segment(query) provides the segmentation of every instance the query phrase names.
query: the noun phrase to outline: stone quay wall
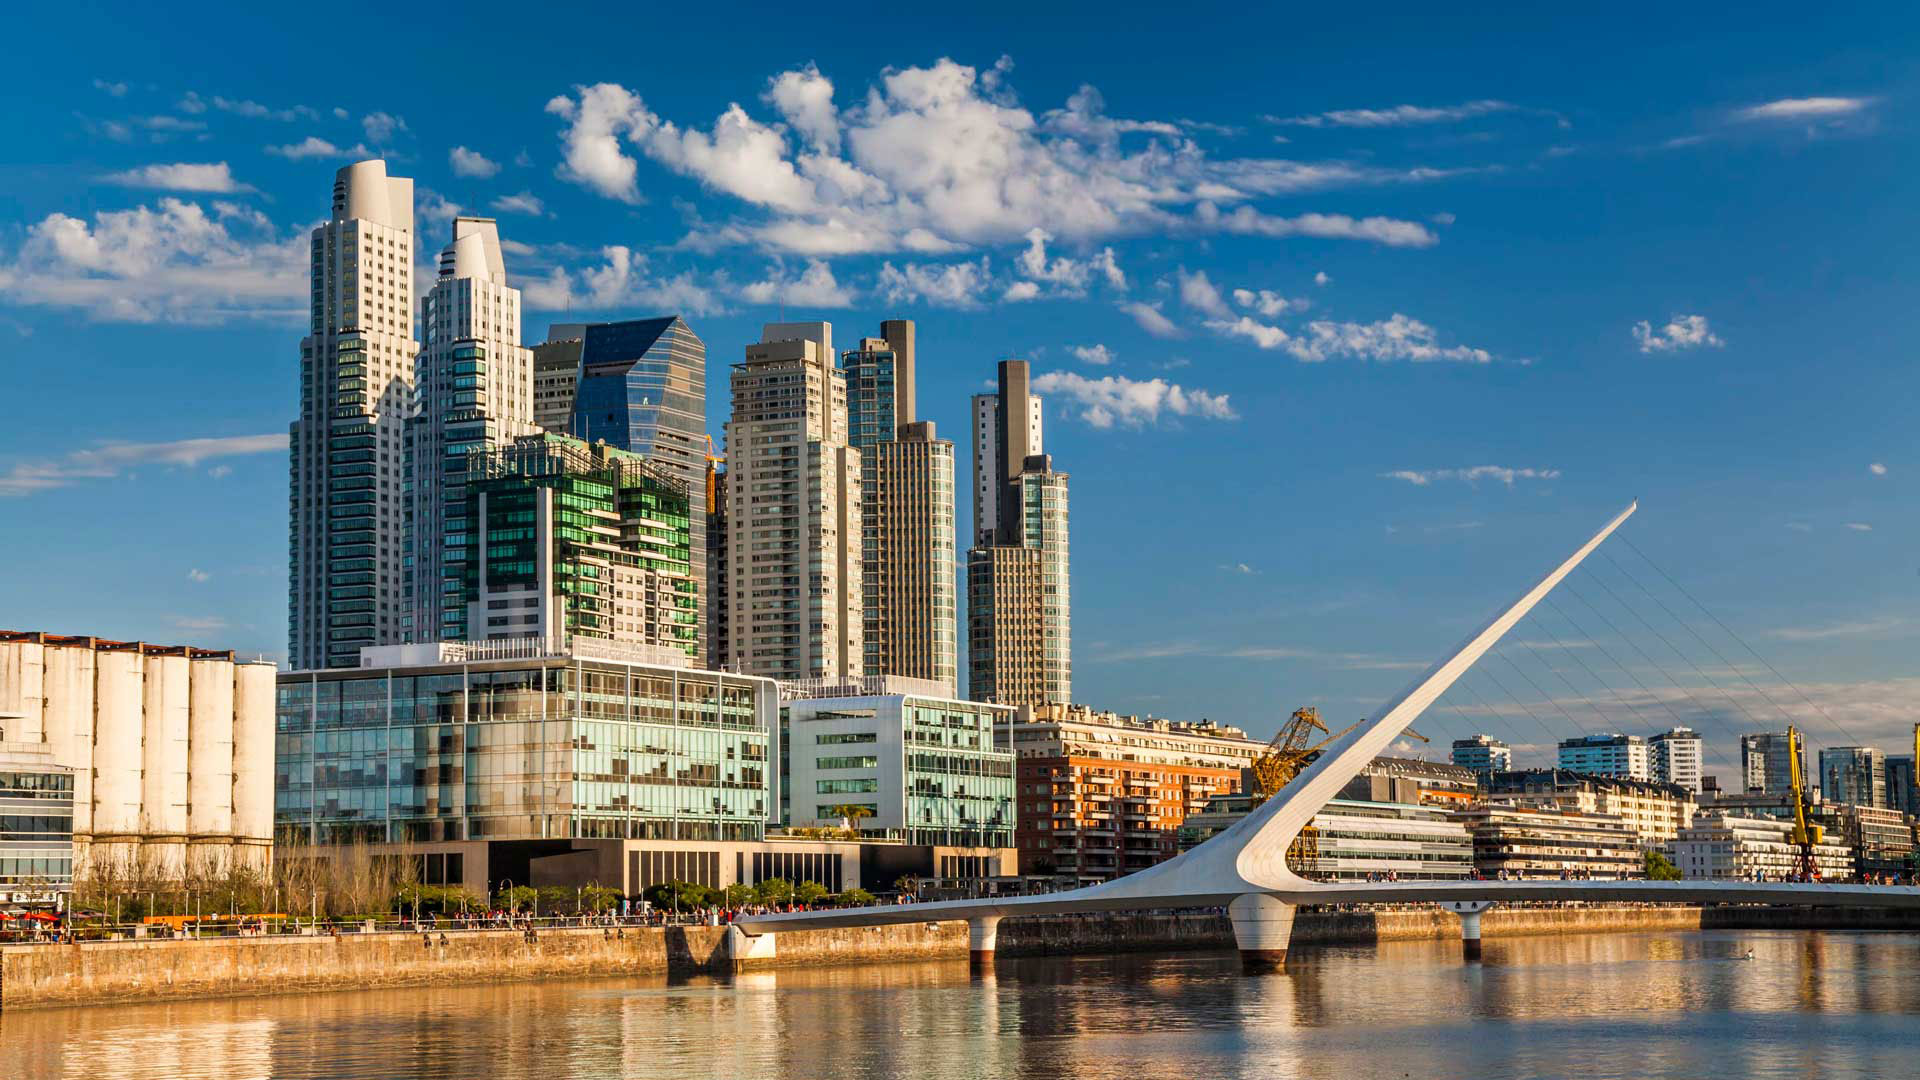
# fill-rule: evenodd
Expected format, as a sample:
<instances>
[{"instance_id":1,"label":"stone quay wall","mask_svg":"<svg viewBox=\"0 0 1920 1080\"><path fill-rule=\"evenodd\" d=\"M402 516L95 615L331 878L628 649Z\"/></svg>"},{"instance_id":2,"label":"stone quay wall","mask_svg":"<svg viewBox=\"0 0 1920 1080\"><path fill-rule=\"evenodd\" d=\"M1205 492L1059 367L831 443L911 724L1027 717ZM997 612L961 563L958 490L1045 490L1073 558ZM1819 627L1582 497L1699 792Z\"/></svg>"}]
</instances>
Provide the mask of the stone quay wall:
<instances>
[{"instance_id":1,"label":"stone quay wall","mask_svg":"<svg viewBox=\"0 0 1920 1080\"><path fill-rule=\"evenodd\" d=\"M239 996L410 985L462 985L543 978L685 974L733 970L725 927L626 928L616 936L601 928L541 929L531 942L521 931L479 930L419 933L155 940L0 946L0 1008L85 1005L171 998ZM1807 929L1920 930L1920 913L1867 909L1593 906L1576 908L1493 908L1484 915L1483 936L1490 938L1537 934L1607 933L1712 929ZM1232 949L1230 923L1222 913L1111 913L1007 919L999 928L998 949L1009 956L1056 954ZM746 965L756 968L965 959L968 947L965 923L942 922L778 934L774 957ZM1294 947L1458 938L1458 918L1430 907L1404 910L1307 910L1297 916L1291 941Z\"/></svg>"}]
</instances>

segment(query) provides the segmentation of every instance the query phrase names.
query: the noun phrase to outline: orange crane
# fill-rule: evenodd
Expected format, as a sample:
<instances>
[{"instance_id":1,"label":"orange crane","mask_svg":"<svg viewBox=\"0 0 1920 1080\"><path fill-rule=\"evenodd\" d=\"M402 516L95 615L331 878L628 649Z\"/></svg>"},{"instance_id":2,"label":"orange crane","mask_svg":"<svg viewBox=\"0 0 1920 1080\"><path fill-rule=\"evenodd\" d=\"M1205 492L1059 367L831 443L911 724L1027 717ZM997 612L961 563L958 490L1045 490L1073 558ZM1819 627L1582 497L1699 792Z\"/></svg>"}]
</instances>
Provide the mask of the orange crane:
<instances>
[{"instance_id":1,"label":"orange crane","mask_svg":"<svg viewBox=\"0 0 1920 1080\"><path fill-rule=\"evenodd\" d=\"M716 452L714 442L710 434L705 435L706 447L705 459L707 463L706 490L708 512L712 513L717 497L717 477L714 465L726 462L725 456Z\"/></svg>"}]
</instances>

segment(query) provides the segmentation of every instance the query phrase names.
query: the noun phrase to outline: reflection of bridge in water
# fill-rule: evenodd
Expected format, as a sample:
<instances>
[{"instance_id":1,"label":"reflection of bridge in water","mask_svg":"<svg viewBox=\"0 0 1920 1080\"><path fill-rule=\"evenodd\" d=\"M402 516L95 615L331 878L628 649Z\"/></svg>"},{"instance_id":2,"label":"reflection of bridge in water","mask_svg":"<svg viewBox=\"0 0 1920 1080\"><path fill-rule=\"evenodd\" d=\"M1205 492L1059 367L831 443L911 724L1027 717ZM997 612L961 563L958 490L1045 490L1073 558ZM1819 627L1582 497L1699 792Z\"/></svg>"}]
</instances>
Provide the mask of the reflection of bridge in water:
<instances>
[{"instance_id":1,"label":"reflection of bridge in water","mask_svg":"<svg viewBox=\"0 0 1920 1080\"><path fill-rule=\"evenodd\" d=\"M1052 894L741 917L730 937L736 961L772 957L779 932L959 920L968 921L974 961L990 961L1000 919L1010 916L1214 906L1226 906L1241 955L1251 969L1277 967L1285 958L1297 904L1434 902L1459 914L1468 957L1478 956L1481 912L1499 901L1596 901L1773 904L1920 908L1920 887L1709 881L1478 881L1358 883L1317 883L1298 876L1285 863L1289 845L1327 801L1391 743L1634 513L1637 503L1626 508L1559 565L1378 712L1336 740L1280 792L1231 827L1176 858L1111 882Z\"/></svg>"}]
</instances>

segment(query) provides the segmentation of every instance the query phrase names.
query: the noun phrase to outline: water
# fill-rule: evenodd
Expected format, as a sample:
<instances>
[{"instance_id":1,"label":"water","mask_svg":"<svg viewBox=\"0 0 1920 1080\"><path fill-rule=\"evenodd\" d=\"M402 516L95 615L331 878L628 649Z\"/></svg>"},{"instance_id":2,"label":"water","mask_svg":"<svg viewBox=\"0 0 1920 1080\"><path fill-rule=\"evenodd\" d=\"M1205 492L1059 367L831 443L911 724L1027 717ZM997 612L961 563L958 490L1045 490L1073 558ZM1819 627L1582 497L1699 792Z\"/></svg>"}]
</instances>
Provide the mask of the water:
<instances>
[{"instance_id":1,"label":"water","mask_svg":"<svg viewBox=\"0 0 1920 1080\"><path fill-rule=\"evenodd\" d=\"M1131 1080L1166 1077L1457 1078L1542 1077L1888 1077L1920 1075L1920 935L1768 932L1716 932L1488 939L1484 965L1462 965L1457 942L1297 950L1285 974L1243 978L1233 954L1002 959L992 977L970 977L964 961L782 971L723 978L577 981L444 987L22 1012L0 1015L0 1077L113 1079L214 1077L635 1078L993 1078Z\"/></svg>"}]
</instances>

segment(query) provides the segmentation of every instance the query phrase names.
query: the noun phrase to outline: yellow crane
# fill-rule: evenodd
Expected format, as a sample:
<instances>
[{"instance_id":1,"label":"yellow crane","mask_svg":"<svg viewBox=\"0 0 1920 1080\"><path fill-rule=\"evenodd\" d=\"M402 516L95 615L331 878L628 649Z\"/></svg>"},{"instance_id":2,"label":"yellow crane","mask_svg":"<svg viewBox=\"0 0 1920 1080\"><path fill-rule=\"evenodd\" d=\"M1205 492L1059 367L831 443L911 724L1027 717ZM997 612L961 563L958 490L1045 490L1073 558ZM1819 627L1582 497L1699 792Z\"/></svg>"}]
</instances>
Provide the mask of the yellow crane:
<instances>
[{"instance_id":1,"label":"yellow crane","mask_svg":"<svg viewBox=\"0 0 1920 1080\"><path fill-rule=\"evenodd\" d=\"M714 466L726 460L724 455L716 453L714 441L709 433L705 436L706 446L705 459L708 465L706 478L707 490L707 505L709 514L713 513L714 504L717 498L717 478Z\"/></svg>"},{"instance_id":2,"label":"yellow crane","mask_svg":"<svg viewBox=\"0 0 1920 1080\"><path fill-rule=\"evenodd\" d=\"M1358 722L1332 734L1321 720L1316 708L1309 706L1296 709L1272 739L1267 748L1252 765L1253 783L1249 808L1258 806L1281 790L1301 771L1314 760L1326 745L1358 726ZM1315 742L1315 734L1326 736Z\"/></svg>"},{"instance_id":3,"label":"yellow crane","mask_svg":"<svg viewBox=\"0 0 1920 1080\"><path fill-rule=\"evenodd\" d=\"M1808 882L1817 880L1818 873L1814 848L1822 839L1822 829L1809 821L1808 806L1802 769L1803 744L1801 734L1790 724L1787 730L1791 797L1794 820L1791 839L1798 849L1798 869ZM1916 728L1916 746L1920 748L1920 727Z\"/></svg>"}]
</instances>

